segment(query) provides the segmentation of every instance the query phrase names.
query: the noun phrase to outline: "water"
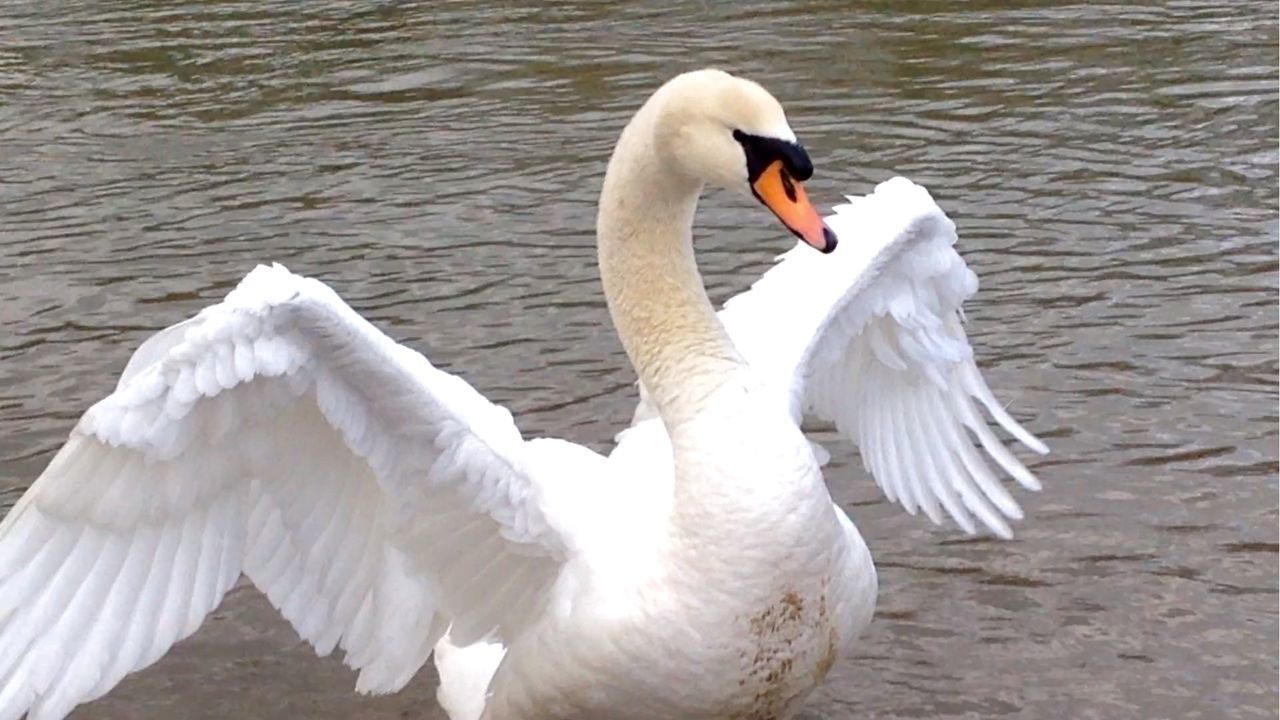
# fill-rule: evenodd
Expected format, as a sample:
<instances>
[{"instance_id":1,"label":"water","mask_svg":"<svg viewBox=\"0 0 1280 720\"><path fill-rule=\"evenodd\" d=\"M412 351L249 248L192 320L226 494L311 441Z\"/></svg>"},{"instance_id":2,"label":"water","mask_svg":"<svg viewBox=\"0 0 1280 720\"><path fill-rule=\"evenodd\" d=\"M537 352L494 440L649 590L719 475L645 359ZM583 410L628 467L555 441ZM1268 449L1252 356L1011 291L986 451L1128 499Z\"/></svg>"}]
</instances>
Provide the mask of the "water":
<instances>
[{"instance_id":1,"label":"water","mask_svg":"<svg viewBox=\"0 0 1280 720\"><path fill-rule=\"evenodd\" d=\"M1274 2L1144 2L1140 5L970 2L632 5L605 1L542 9L531 3L8 2L0 10L0 492L8 505L40 471L83 410L109 391L129 354L148 334L218 300L255 262L275 260L324 279L376 323L511 408L527 433L563 436L605 448L633 407L632 375L608 324L593 262L594 201L609 148L628 115L659 82L681 70L717 64L757 79L778 94L819 167L809 195L825 204L899 173L926 185L959 225L962 252L983 282L969 309L970 334L989 382L1055 453L1032 463L1047 489L1022 499L1029 514L1013 543L966 538L885 504L849 453L839 454L829 482L869 539L882 575L880 610L858 653L842 662L805 711L812 718L1275 718L1277 693L1277 30ZM76 718L439 718L429 669L403 694L374 700L352 696L353 676L333 657L319 662L250 588L238 588L197 635ZM703 201L696 238L714 299L742 290L789 242L760 208L719 193Z\"/></svg>"}]
</instances>

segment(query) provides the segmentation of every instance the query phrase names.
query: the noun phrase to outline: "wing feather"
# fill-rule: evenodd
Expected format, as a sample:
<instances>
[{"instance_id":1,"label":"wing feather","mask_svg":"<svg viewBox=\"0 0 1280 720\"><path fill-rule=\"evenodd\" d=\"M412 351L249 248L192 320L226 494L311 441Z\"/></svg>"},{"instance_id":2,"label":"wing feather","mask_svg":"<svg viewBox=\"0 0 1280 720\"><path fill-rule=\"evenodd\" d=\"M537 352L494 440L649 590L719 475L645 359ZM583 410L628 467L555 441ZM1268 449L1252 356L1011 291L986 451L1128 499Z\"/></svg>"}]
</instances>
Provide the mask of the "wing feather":
<instances>
[{"instance_id":1,"label":"wing feather","mask_svg":"<svg viewBox=\"0 0 1280 720\"><path fill-rule=\"evenodd\" d=\"M835 252L823 257L800 244L788 253L748 291L730 299L720 316L735 343L767 387L780 389L798 423L807 415L834 423L840 434L859 448L864 464L888 498L913 514L921 510L937 524L945 512L967 532L975 531L974 517L998 536L1012 535L1006 519L1021 519L1022 509L1000 482L987 459L1029 491L1041 484L990 429L987 417L1036 453L1048 448L1014 420L992 394L978 370L962 324L962 303L977 290L977 279L954 250L955 228L924 189L898 177L877 187L874 193L838 207L826 222L842 239Z\"/></svg>"},{"instance_id":2,"label":"wing feather","mask_svg":"<svg viewBox=\"0 0 1280 720\"><path fill-rule=\"evenodd\" d=\"M928 517L936 524L943 523L937 495L922 476L923 470L918 453L914 453L903 443L899 447L900 453L899 462L913 490L913 494ZM902 437L919 437L919 429L915 427L908 413L908 405L911 399L911 393L901 393L894 397L895 415L893 422L894 426L902 429Z\"/></svg>"},{"instance_id":3,"label":"wing feather","mask_svg":"<svg viewBox=\"0 0 1280 720\"><path fill-rule=\"evenodd\" d=\"M911 395L907 403L908 419L912 423L915 436L921 438L920 468L929 485L929 490L939 501L950 517L966 532L971 534L977 531L972 516L965 508L959 492L952 482L950 474L944 471L940 460L934 460L939 448L927 439L932 436L932 417L922 408L927 406L920 392Z\"/></svg>"},{"instance_id":4,"label":"wing feather","mask_svg":"<svg viewBox=\"0 0 1280 720\"><path fill-rule=\"evenodd\" d=\"M370 326L326 287L276 266L255 269L223 302L151 338L132 358L114 392L86 413L49 466L0 525L0 718L61 718L77 705L105 693L128 673L155 662L173 643L193 633L243 572L320 655L343 647L347 664L360 670L358 690L375 693L398 689L418 671L451 621L463 636L513 637L541 604L568 554L564 524L546 511L525 443L508 412Z\"/></svg>"}]
</instances>

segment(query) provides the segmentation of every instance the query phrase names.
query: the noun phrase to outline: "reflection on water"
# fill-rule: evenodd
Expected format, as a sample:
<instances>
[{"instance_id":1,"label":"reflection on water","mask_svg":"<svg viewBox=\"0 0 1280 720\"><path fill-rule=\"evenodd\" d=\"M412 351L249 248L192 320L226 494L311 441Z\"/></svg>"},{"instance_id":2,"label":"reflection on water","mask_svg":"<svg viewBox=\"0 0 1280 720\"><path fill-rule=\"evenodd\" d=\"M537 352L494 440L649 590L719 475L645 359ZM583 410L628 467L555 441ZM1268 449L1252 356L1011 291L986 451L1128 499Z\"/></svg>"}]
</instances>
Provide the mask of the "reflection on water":
<instances>
[{"instance_id":1,"label":"reflection on water","mask_svg":"<svg viewBox=\"0 0 1280 720\"><path fill-rule=\"evenodd\" d=\"M834 492L863 528L882 569L881 608L860 652L839 665L805 717L1274 717L1276 685L1276 253L1277 113L1274 3L1170 1L1137 7L1040 3L847 3L828 0L801 4L586 3L550 8L518 3L195 2L9 3L0 8L0 486L6 505L37 475L81 411L108 391L130 352L149 333L219 299L256 261L275 260L328 281L367 316L514 410L524 430L606 445L632 408L632 375L611 332L594 272L593 204L609 148L629 113L658 82L683 69L716 64L757 78L782 98L819 168L810 194L830 202L898 173L926 184L959 225L962 251L984 284L969 310L972 339L994 387L1056 451L1033 465L1046 482L1012 544L964 537L888 507L847 454L828 475ZM195 638L77 717L438 717L429 672L401 696L355 699L352 676L334 659L318 662L252 591L240 588ZM697 245L715 299L744 288L790 240L744 201L716 194L702 203Z\"/></svg>"}]
</instances>

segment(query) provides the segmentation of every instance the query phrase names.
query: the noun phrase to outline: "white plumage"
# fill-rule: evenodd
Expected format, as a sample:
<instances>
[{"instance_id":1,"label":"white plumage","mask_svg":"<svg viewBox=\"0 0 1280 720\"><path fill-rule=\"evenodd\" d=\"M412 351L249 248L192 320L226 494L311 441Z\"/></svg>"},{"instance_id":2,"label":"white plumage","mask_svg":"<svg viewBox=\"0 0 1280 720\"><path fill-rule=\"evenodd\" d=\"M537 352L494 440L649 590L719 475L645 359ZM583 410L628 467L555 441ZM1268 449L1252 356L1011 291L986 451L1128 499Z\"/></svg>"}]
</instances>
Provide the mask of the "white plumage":
<instances>
[{"instance_id":1,"label":"white plumage","mask_svg":"<svg viewBox=\"0 0 1280 720\"><path fill-rule=\"evenodd\" d=\"M680 75L654 94L624 131L606 176L599 227L601 270L615 323L638 372L663 406L642 405L609 458L563 440L522 438L508 412L371 326L323 284L275 266L256 268L220 303L154 336L134 354L113 393L87 411L49 466L0 524L0 720L57 720L157 659L196 629L243 573L322 656L340 647L362 693L403 688L436 650L441 702L455 720L511 720L531 717L712 720L791 717L872 616L877 580L869 551L851 520L831 502L819 469L825 454L799 432L805 415L833 421L890 498L939 522L945 512L971 533L978 521L1003 537L1021 512L982 454L1030 490L1038 483L991 432L979 409L1037 452L1046 449L1005 413L982 381L961 324L960 304L976 290L976 279L953 249L955 229L924 189L896 178L826 219L841 241L831 256L798 247L714 318L694 264L688 230L704 182L747 191L758 179L763 201L813 246L830 251L830 236L788 172L807 162L775 100L754 84L713 70ZM763 169L763 152L785 153Z\"/></svg>"},{"instance_id":2,"label":"white plumage","mask_svg":"<svg viewBox=\"0 0 1280 720\"><path fill-rule=\"evenodd\" d=\"M87 412L53 462L0 525L0 719L52 720L111 689L127 673L153 663L176 641L193 633L243 571L321 655L341 646L363 692L397 691L420 669L451 622L452 638L438 663L470 653L481 670L454 672L460 713L478 713L476 698L501 658L501 649L455 648L488 637L506 640L519 636L546 607L575 543L601 539L621 513L656 517L669 505L672 479L667 435L643 407L610 461L568 443L522 440L509 413L372 327L322 284L276 266L256 268L223 302L152 338L134 355L115 392ZM999 466L1030 490L1039 485L980 419L975 400L1002 426L1037 452L1045 448L1006 414L982 381L960 323L960 303L977 290L976 278L954 251L954 227L921 187L896 178L826 218L843 241L829 258L799 245L719 315L758 379L798 421L806 414L829 420L862 451L863 463L891 499L940 523L943 511L972 533L974 516L1002 537L1021 512L976 450L968 432ZM611 481L611 466L627 469Z\"/></svg>"},{"instance_id":3,"label":"white plumage","mask_svg":"<svg viewBox=\"0 0 1280 720\"><path fill-rule=\"evenodd\" d=\"M1048 449L1019 425L995 399L979 373L962 326L962 302L977 291L977 278L955 251L955 227L923 188L900 177L881 184L870 197L851 197L825 220L843 241L830 256L818 256L801 245L791 250L748 291L731 299L719 315L738 349L769 383L779 383L797 423L806 415L834 423L841 435L860 449L864 465L887 495L913 515L921 509L937 524L945 512L970 534L975 531L973 516L1000 537L1012 537L1005 518L1020 519L1023 513L973 446L969 432L996 464L1028 490L1039 490L1039 483L991 432L977 405L1026 446L1042 454Z\"/></svg>"},{"instance_id":4,"label":"white plumage","mask_svg":"<svg viewBox=\"0 0 1280 720\"><path fill-rule=\"evenodd\" d=\"M567 554L564 537L543 508L541 484L528 473L529 456L546 447L523 442L507 411L488 403L461 379L443 372L373 328L324 285L276 266L257 268L221 303L143 345L114 393L86 412L66 445L0 526L0 718L60 718L78 703L104 694L127 673L156 661L176 640L191 635L243 571L321 655L341 645L349 665L360 670L360 691L397 691L420 668L451 620L455 637L469 642L491 633L517 633L534 613ZM557 470L572 476L574 455Z\"/></svg>"}]
</instances>

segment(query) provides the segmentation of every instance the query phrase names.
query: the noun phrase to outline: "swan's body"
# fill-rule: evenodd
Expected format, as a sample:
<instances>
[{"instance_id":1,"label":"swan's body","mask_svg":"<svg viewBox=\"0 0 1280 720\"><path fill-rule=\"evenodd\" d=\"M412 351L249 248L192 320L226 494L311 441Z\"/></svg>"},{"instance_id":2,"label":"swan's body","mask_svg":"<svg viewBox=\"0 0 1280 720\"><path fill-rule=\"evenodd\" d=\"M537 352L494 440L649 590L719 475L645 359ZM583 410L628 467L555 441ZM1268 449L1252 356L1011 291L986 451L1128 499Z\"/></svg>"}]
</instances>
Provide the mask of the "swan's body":
<instances>
[{"instance_id":1,"label":"swan's body","mask_svg":"<svg viewBox=\"0 0 1280 720\"><path fill-rule=\"evenodd\" d=\"M835 244L798 189L808 163L774 100L756 85L719 72L682 75L657 92L624 130L606 176L599 219L601 273L615 324L645 389L645 403L608 458L563 440L523 440L507 412L370 326L324 285L274 266L255 269L225 301L152 338L134 355L115 392L87 412L60 453L0 525L0 720L61 718L192 633L243 571L321 654L342 646L364 692L390 692L405 686L436 649L441 701L454 720L541 718L788 718L871 618L877 582L867 545L823 485L819 455L798 427L805 413L827 418L862 449L865 462L891 497L938 520L944 510L972 532L974 516L1002 536L1020 512L967 439L966 426L1000 465L1029 487L1036 482L977 417L973 397L1032 447L1041 447L995 404L978 374L956 314L974 279L952 248L954 229L924 190L899 179L829 218L844 244L830 257L801 246L716 317L701 286L689 237L693 211L704 182L753 191L806 242L829 252Z\"/></svg>"}]
</instances>

